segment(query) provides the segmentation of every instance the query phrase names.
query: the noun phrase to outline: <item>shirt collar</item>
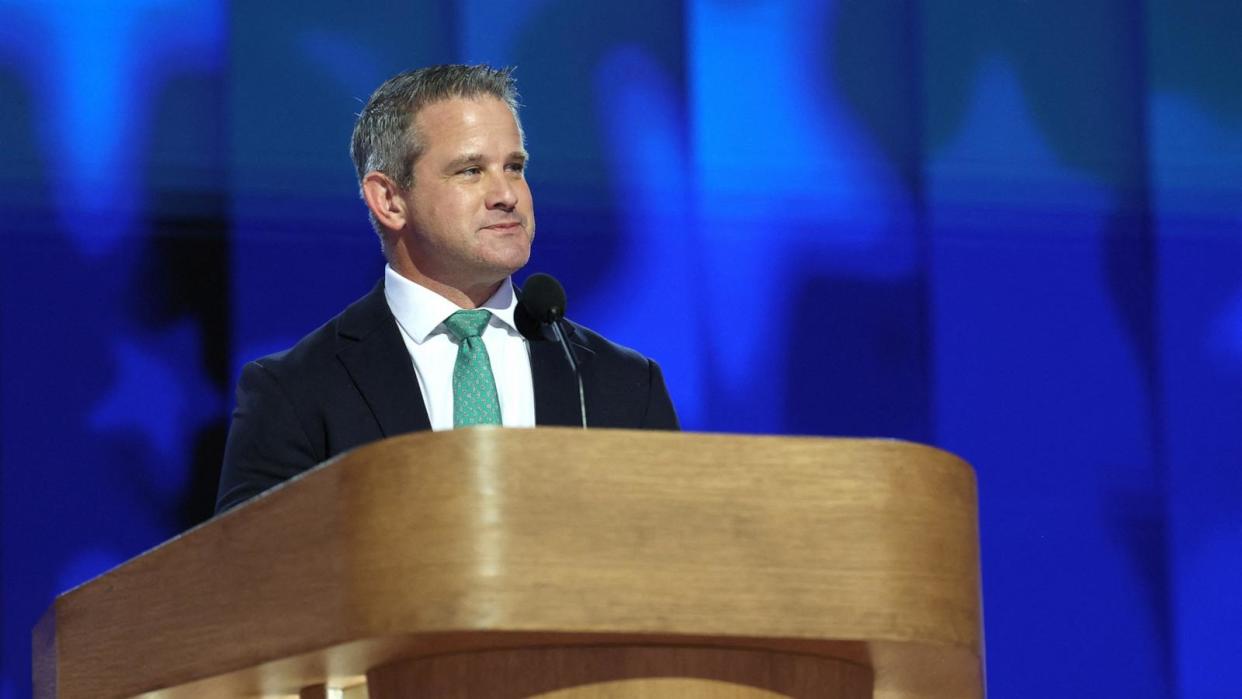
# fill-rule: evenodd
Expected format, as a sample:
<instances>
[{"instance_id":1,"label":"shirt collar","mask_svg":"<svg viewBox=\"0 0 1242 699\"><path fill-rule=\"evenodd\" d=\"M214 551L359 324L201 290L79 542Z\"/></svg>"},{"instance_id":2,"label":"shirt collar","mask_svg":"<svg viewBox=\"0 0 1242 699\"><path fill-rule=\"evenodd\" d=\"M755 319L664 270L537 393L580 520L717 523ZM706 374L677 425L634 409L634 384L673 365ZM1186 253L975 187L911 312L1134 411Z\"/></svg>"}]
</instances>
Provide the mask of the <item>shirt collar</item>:
<instances>
[{"instance_id":1,"label":"shirt collar","mask_svg":"<svg viewBox=\"0 0 1242 699\"><path fill-rule=\"evenodd\" d=\"M461 310L457 305L435 292L404 277L386 264L384 292L389 307L401 328L417 344L421 344L436 331L443 329L443 321L454 312ZM492 315L488 325L501 327L512 335L517 333L514 315L517 302L511 279L507 277L493 295L480 307L491 311Z\"/></svg>"}]
</instances>

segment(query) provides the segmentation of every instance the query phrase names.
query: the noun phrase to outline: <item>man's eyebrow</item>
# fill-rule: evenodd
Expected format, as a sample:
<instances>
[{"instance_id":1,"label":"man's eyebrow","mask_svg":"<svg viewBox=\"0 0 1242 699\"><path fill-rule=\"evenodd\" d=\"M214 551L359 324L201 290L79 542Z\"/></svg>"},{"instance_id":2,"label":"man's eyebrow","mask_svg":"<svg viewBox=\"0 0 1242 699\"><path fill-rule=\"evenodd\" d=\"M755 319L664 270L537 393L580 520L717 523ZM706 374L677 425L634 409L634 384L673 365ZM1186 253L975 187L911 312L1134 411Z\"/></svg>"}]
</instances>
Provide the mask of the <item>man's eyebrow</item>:
<instances>
[{"instance_id":1,"label":"man's eyebrow","mask_svg":"<svg viewBox=\"0 0 1242 699\"><path fill-rule=\"evenodd\" d=\"M479 153L468 153L460 156L449 162L444 168L448 171L455 171L470 165L480 165L484 160L484 156Z\"/></svg>"},{"instance_id":2,"label":"man's eyebrow","mask_svg":"<svg viewBox=\"0 0 1242 699\"><path fill-rule=\"evenodd\" d=\"M487 160L482 153L464 153L449 161L445 168L446 173L454 173L470 165L478 166L483 164ZM523 164L528 163L531 155L524 150L515 150L504 159L506 163L511 163L515 160Z\"/></svg>"},{"instance_id":3,"label":"man's eyebrow","mask_svg":"<svg viewBox=\"0 0 1242 699\"><path fill-rule=\"evenodd\" d=\"M478 166L483 164L486 159L484 155L480 153L466 153L452 160L445 166L445 170L450 172L459 170L468 166ZM524 150L511 152L506 158L506 162L519 161L525 164L529 159L529 154Z\"/></svg>"}]
</instances>

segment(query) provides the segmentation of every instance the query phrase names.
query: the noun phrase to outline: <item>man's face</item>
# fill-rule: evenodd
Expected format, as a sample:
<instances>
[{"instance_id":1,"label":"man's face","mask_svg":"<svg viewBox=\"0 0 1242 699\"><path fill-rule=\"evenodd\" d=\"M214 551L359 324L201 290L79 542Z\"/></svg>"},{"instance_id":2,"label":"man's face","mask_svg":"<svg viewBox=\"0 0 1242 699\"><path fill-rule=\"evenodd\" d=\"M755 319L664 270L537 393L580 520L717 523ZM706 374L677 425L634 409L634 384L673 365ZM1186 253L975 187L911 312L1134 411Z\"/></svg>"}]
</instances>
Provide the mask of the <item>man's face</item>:
<instances>
[{"instance_id":1,"label":"man's face","mask_svg":"<svg viewBox=\"0 0 1242 699\"><path fill-rule=\"evenodd\" d=\"M411 261L422 274L459 288L496 283L526 264L529 258L535 227L531 193L525 178L526 155L514 117L504 102L486 96L475 99L449 99L426 106L417 114L415 124L425 150L414 166L414 185L405 195L408 215L406 242Z\"/></svg>"}]
</instances>

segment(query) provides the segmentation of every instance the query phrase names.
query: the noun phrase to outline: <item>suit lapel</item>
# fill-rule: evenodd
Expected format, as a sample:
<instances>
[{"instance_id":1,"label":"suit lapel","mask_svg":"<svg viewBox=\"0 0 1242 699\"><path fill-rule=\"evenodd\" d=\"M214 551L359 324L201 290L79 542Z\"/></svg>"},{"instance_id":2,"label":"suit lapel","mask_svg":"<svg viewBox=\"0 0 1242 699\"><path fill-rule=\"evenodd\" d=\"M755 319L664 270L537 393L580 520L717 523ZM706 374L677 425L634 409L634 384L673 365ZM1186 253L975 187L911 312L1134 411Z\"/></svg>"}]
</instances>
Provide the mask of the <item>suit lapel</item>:
<instances>
[{"instance_id":1,"label":"suit lapel","mask_svg":"<svg viewBox=\"0 0 1242 699\"><path fill-rule=\"evenodd\" d=\"M581 426L581 418L577 384L560 344L546 330L542 329L537 337L528 336L535 399L536 423L540 426ZM593 355L575 327L569 339L579 363L585 381L588 374L587 368Z\"/></svg>"},{"instance_id":2,"label":"suit lapel","mask_svg":"<svg viewBox=\"0 0 1242 699\"><path fill-rule=\"evenodd\" d=\"M410 357L385 299L382 281L368 294L345 311L338 322L338 358L345 367L373 414L384 436L389 437L409 432L430 430L430 422Z\"/></svg>"}]
</instances>

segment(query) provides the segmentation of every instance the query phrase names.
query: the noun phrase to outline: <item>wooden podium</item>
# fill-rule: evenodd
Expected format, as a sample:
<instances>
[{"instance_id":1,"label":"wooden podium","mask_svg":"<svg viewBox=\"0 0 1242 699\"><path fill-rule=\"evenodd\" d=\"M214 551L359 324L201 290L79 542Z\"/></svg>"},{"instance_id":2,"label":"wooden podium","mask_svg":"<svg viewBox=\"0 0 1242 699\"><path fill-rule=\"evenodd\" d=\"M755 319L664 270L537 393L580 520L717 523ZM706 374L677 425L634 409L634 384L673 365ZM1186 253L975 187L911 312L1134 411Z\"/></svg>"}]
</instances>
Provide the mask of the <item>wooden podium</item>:
<instances>
[{"instance_id":1,"label":"wooden podium","mask_svg":"<svg viewBox=\"0 0 1242 699\"><path fill-rule=\"evenodd\" d=\"M349 452L58 597L34 631L36 697L107 699L115 697L540 697L883 697L887 699L966 699L984 696L976 496L972 470L954 455L900 441L764 437L602 430L482 428L396 437Z\"/></svg>"}]
</instances>

